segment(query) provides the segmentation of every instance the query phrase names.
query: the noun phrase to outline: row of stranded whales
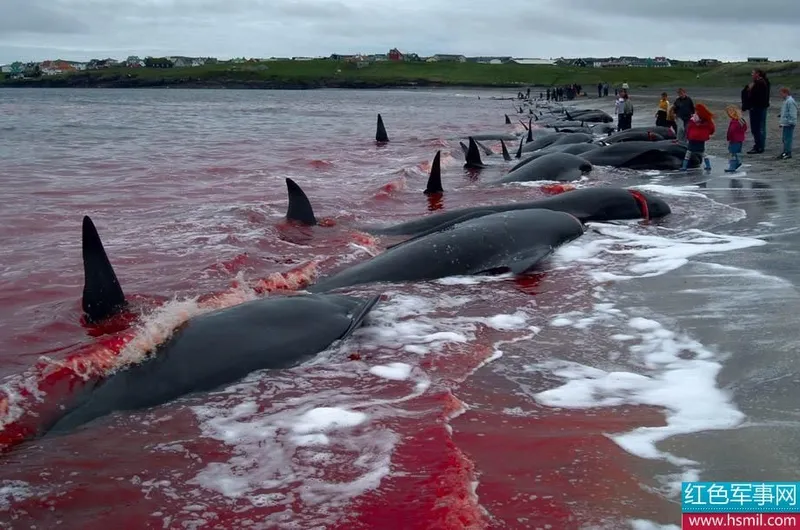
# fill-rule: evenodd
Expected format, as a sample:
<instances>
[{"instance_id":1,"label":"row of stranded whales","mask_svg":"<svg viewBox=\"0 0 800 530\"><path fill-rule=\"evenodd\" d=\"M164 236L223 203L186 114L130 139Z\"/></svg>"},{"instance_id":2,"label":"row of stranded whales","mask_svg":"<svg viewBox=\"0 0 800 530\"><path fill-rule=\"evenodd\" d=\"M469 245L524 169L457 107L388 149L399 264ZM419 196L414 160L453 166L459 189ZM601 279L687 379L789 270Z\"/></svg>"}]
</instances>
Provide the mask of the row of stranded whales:
<instances>
[{"instance_id":1,"label":"row of stranded whales","mask_svg":"<svg viewBox=\"0 0 800 530\"><path fill-rule=\"evenodd\" d=\"M438 279L454 275L471 275L509 271L515 275L530 271L560 246L583 235L586 222L597 220L657 218L670 214L670 207L662 200L637 191L618 188L586 188L535 201L472 207L437 213L390 227L361 227L365 231L377 234L412 236L371 259L324 278L307 288L308 293L262 298L191 318L142 362L119 371L86 387L62 414L40 434L61 434L112 412L153 407L192 393L212 390L236 381L256 370L294 367L348 337L361 325L380 297L360 298L326 293L331 290L363 284ZM82 307L88 321L98 323L124 310L128 303L93 221L86 215L82 229L84 280ZM507 173L499 182L536 179L543 173L557 180L571 171L581 173L591 170L591 163L555 148L581 144L585 138L561 135L549 144L554 150ZM308 225L317 225L317 219L308 197L292 179L285 179L289 198L286 219ZM510 134L487 134L470 137L466 165L481 167L479 140L501 140L504 160L510 160L504 141L518 137ZM425 194L442 193L440 153L435 155ZM376 142L389 142L382 116L378 115ZM532 126L523 141L534 142ZM303 323L314 321L313 331ZM601 150L616 146L597 146ZM589 113L589 119L601 118Z\"/></svg>"},{"instance_id":2,"label":"row of stranded whales","mask_svg":"<svg viewBox=\"0 0 800 530\"><path fill-rule=\"evenodd\" d=\"M607 186L570 190L556 195L533 201L481 205L450 210L426 215L419 218L390 226L362 225L354 227L359 230L376 235L397 236L401 235L418 236L449 228L456 223L495 213L522 210L543 209L568 213L582 222L640 219L651 220L663 218L670 214L671 210L667 202L656 196L638 190ZM300 186L290 178L285 178L288 194L287 220L303 225L312 226L318 224L311 202Z\"/></svg>"}]
</instances>

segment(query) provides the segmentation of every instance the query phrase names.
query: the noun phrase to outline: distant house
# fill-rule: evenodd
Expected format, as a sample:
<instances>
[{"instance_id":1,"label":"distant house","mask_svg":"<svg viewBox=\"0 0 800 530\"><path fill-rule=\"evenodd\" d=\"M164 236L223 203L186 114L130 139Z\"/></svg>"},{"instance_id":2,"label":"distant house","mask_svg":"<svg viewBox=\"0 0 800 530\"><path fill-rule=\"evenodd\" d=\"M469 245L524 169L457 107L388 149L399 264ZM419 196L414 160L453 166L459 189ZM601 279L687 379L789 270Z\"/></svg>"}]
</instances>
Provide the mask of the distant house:
<instances>
[{"instance_id":1,"label":"distant house","mask_svg":"<svg viewBox=\"0 0 800 530\"><path fill-rule=\"evenodd\" d=\"M189 57L179 56L172 56L166 58L171 61L174 67L179 68L191 67L193 64L193 58Z\"/></svg>"},{"instance_id":2,"label":"distant house","mask_svg":"<svg viewBox=\"0 0 800 530\"><path fill-rule=\"evenodd\" d=\"M471 57L467 58L467 62L473 62L481 64L504 64L509 62L513 59L509 56L498 57L496 56L481 56L477 57Z\"/></svg>"},{"instance_id":3,"label":"distant house","mask_svg":"<svg viewBox=\"0 0 800 530\"><path fill-rule=\"evenodd\" d=\"M39 65L41 74L47 76L74 72L78 70L69 62L61 60L56 60L54 61L44 61Z\"/></svg>"},{"instance_id":4,"label":"distant house","mask_svg":"<svg viewBox=\"0 0 800 530\"><path fill-rule=\"evenodd\" d=\"M163 57L158 58L150 57L146 57L144 61L145 67L152 68L171 68L175 65L169 58Z\"/></svg>"},{"instance_id":5,"label":"distant house","mask_svg":"<svg viewBox=\"0 0 800 530\"><path fill-rule=\"evenodd\" d=\"M373 54L368 56L370 61L379 62L388 61L389 59L387 54Z\"/></svg>"},{"instance_id":6,"label":"distant house","mask_svg":"<svg viewBox=\"0 0 800 530\"><path fill-rule=\"evenodd\" d=\"M12 70L12 66L10 64L8 65L4 65L0 66L0 73L6 74L10 74Z\"/></svg>"},{"instance_id":7,"label":"distant house","mask_svg":"<svg viewBox=\"0 0 800 530\"><path fill-rule=\"evenodd\" d=\"M766 57L748 57L746 62L753 63L762 63L769 62L769 59Z\"/></svg>"},{"instance_id":8,"label":"distant house","mask_svg":"<svg viewBox=\"0 0 800 530\"><path fill-rule=\"evenodd\" d=\"M22 74L24 69L24 65L21 61L16 61L8 65L4 68L3 72L13 76Z\"/></svg>"},{"instance_id":9,"label":"distant house","mask_svg":"<svg viewBox=\"0 0 800 530\"><path fill-rule=\"evenodd\" d=\"M358 55L352 54L332 54L329 58L330 60L337 61L352 61ZM273 57L271 60L275 60Z\"/></svg>"},{"instance_id":10,"label":"distant house","mask_svg":"<svg viewBox=\"0 0 800 530\"><path fill-rule=\"evenodd\" d=\"M388 52L387 56L389 61L399 62L400 61L404 61L405 57L403 53L398 50L397 48L393 48Z\"/></svg>"},{"instance_id":11,"label":"distant house","mask_svg":"<svg viewBox=\"0 0 800 530\"><path fill-rule=\"evenodd\" d=\"M144 67L145 64L144 61L137 56L129 56L124 63L125 66L129 68L135 68Z\"/></svg>"},{"instance_id":12,"label":"distant house","mask_svg":"<svg viewBox=\"0 0 800 530\"><path fill-rule=\"evenodd\" d=\"M426 62L466 62L466 58L464 55L442 54L437 54L428 58Z\"/></svg>"},{"instance_id":13,"label":"distant house","mask_svg":"<svg viewBox=\"0 0 800 530\"><path fill-rule=\"evenodd\" d=\"M517 64L526 65L554 65L555 61L551 59L529 58L514 58L510 61Z\"/></svg>"},{"instance_id":14,"label":"distant house","mask_svg":"<svg viewBox=\"0 0 800 530\"><path fill-rule=\"evenodd\" d=\"M717 59L702 59L698 61L697 60L697 65L700 66L715 66L721 64L721 61Z\"/></svg>"},{"instance_id":15,"label":"distant house","mask_svg":"<svg viewBox=\"0 0 800 530\"><path fill-rule=\"evenodd\" d=\"M311 61L316 59L314 57L298 56L296 57L292 57L291 60L294 61Z\"/></svg>"}]
</instances>

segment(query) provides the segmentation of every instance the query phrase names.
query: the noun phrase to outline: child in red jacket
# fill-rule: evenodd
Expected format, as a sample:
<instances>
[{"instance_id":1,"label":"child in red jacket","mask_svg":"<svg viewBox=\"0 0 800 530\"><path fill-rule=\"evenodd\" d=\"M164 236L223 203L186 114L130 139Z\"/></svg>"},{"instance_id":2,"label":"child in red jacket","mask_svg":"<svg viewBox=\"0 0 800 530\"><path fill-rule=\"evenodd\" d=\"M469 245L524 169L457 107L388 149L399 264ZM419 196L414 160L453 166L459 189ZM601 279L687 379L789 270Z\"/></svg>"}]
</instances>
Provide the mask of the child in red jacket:
<instances>
[{"instance_id":1,"label":"child in red jacket","mask_svg":"<svg viewBox=\"0 0 800 530\"><path fill-rule=\"evenodd\" d=\"M689 161L694 153L700 154L703 160L707 172L711 170L710 160L705 153L705 144L715 132L716 129L713 120L714 115L710 111L704 104L700 103L695 105L695 113L687 123L686 132L688 142L688 146L682 166L680 171L687 171Z\"/></svg>"},{"instance_id":2,"label":"child in red jacket","mask_svg":"<svg viewBox=\"0 0 800 530\"><path fill-rule=\"evenodd\" d=\"M748 127L746 121L742 118L741 114L736 106L730 105L725 109L730 119L727 135L729 157L729 166L725 171L730 173L734 172L742 165L739 158Z\"/></svg>"}]
</instances>

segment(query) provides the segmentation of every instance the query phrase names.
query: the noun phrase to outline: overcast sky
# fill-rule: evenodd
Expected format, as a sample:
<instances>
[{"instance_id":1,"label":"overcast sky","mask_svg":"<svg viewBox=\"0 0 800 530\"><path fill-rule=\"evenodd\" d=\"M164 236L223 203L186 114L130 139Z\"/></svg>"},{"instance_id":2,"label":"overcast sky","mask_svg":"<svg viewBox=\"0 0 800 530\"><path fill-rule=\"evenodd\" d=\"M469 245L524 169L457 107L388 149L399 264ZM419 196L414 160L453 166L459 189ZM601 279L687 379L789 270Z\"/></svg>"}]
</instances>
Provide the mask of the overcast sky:
<instances>
[{"instance_id":1,"label":"overcast sky","mask_svg":"<svg viewBox=\"0 0 800 530\"><path fill-rule=\"evenodd\" d=\"M335 53L384 53L394 47L423 55L439 53L554 58L560 57L637 55L643 57L664 55L680 59L717 58L731 61L751 56L766 56L772 59L800 59L799 1L795 0L666 0L507 0L503 1L451 0L0 0L0 64L18 60L124 58L130 55L177 55L218 57L325 56Z\"/></svg>"}]
</instances>

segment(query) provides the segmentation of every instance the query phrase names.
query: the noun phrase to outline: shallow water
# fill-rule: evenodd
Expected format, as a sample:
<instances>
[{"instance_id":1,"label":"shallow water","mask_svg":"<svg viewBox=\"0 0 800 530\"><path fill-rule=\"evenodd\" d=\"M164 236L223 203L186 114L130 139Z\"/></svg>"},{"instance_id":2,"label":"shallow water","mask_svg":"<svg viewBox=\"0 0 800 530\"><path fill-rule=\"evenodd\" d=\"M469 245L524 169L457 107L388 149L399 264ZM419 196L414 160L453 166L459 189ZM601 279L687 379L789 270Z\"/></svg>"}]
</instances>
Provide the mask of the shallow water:
<instances>
[{"instance_id":1,"label":"shallow water","mask_svg":"<svg viewBox=\"0 0 800 530\"><path fill-rule=\"evenodd\" d=\"M411 285L365 286L349 292L387 295L353 339L297 369L259 373L217 392L187 397L156 409L102 418L71 435L22 444L5 453L0 491L0 523L7 527L102 528L124 522L140 528L526 528L643 528L680 521L675 486L683 478L778 480L797 476L797 336L792 320L799 308L796 215L800 192L793 178L751 163L735 177L767 180L771 189L732 189L717 159L711 183L699 170L686 175L597 169L579 186L626 185L654 192L670 202L674 214L658 222L597 223L581 238L559 249L538 274L523 278L454 278ZM409 219L434 209L541 197L549 192L537 186L486 187L509 166L496 156L484 158L492 166L479 174L463 171L458 139L471 132L522 131L522 125L503 125L504 112L517 121L511 102L489 99L507 93L465 90L347 91L33 90L0 90L0 171L5 195L0 215L0 375L4 376L3 434L50 415L83 373L104 373L141 357L187 317L310 280L379 252L388 242L357 232L358 225ZM93 218L124 288L143 316L126 331L123 355L110 355L80 322L80 219L86 213ZM324 226L298 230L281 222L286 209L285 176L295 179L308 194ZM441 148L445 195L442 203L429 202L423 194L430 159ZM374 145L375 113L382 112L392 142Z\"/></svg>"}]
</instances>

